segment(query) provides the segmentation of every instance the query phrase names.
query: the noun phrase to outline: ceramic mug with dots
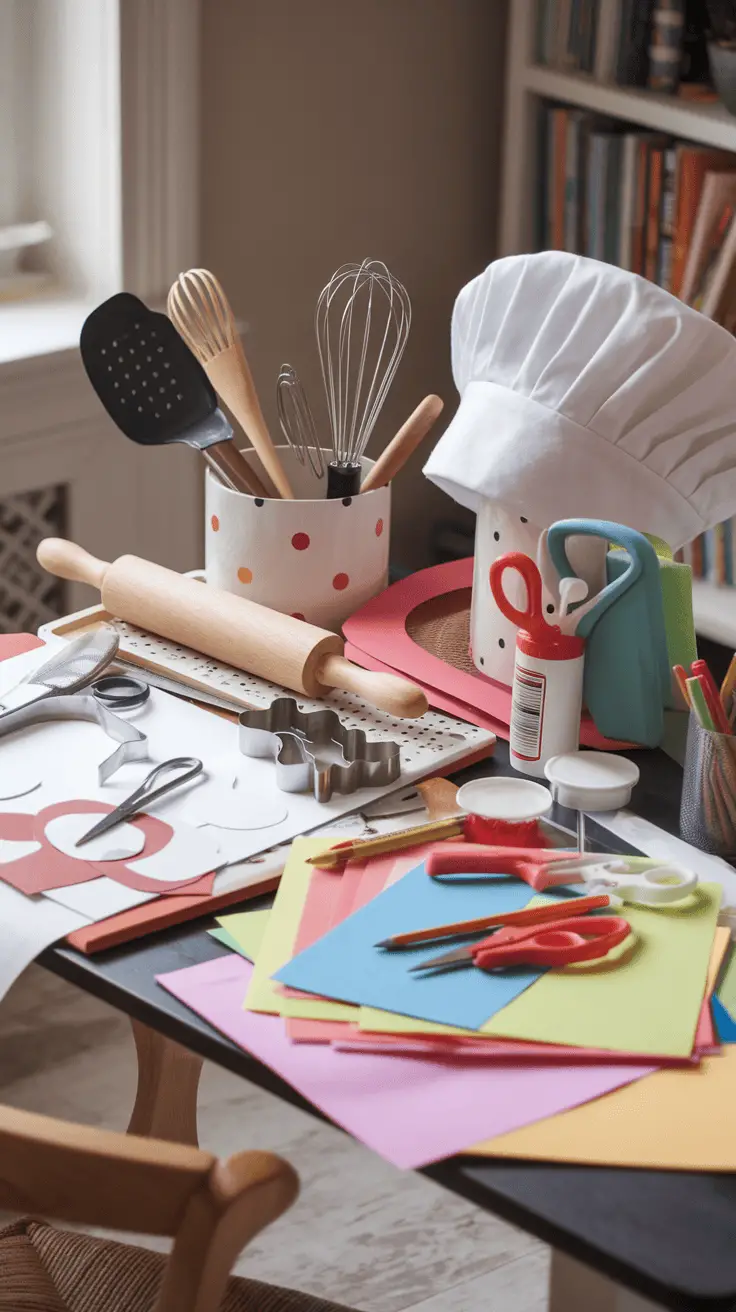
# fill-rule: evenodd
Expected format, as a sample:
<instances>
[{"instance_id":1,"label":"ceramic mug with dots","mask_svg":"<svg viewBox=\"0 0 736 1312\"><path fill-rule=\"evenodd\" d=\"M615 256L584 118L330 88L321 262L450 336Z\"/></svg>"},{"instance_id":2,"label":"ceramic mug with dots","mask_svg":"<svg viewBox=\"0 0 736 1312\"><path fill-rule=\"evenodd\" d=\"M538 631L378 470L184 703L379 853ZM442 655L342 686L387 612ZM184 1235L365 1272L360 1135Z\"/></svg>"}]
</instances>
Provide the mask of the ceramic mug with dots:
<instances>
[{"instance_id":1,"label":"ceramic mug with dots","mask_svg":"<svg viewBox=\"0 0 736 1312\"><path fill-rule=\"evenodd\" d=\"M522 552L536 561L541 527L530 523L526 517L496 502L486 500L478 511L476 527L474 575L471 608L470 632L472 660L481 674L510 687L513 681L517 628L498 609L490 589L490 567L494 560L509 552ZM569 557L579 576L587 581L590 597L604 585L606 545L601 539L576 537L568 542ZM523 611L526 605L523 580L514 572L509 570L507 588L511 603ZM556 600L543 588L543 608L551 623Z\"/></svg>"},{"instance_id":2,"label":"ceramic mug with dots","mask_svg":"<svg viewBox=\"0 0 736 1312\"><path fill-rule=\"evenodd\" d=\"M297 500L256 498L227 489L210 470L206 474L205 570L208 583L330 630L339 631L344 620L384 588L388 579L391 497L389 486L350 498L325 500L326 480L317 479L308 465L302 466L289 446L277 448ZM255 454L248 449L244 454L259 475L263 471ZM363 477L375 462L363 458Z\"/></svg>"}]
</instances>

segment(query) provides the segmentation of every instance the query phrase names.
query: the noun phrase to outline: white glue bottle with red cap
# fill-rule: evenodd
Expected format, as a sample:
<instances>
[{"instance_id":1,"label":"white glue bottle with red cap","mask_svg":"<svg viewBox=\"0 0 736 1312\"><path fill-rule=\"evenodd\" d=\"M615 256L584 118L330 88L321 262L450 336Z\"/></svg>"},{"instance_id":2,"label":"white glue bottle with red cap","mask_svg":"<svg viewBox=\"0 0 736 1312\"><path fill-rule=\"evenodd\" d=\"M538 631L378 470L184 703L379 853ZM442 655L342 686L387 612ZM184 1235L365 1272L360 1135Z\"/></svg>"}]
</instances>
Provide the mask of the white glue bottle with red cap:
<instances>
[{"instance_id":1,"label":"white glue bottle with red cap","mask_svg":"<svg viewBox=\"0 0 736 1312\"><path fill-rule=\"evenodd\" d=\"M576 751L578 747L583 694L584 640L576 635L563 634L558 626L551 624L544 618L541 575L534 561L522 553L508 553L492 563L490 571L491 590L499 610L518 626L512 692L510 727L510 760L513 767L523 773L543 778L547 761L555 756ZM503 577L509 569L520 575L526 588L527 610L516 608L504 589Z\"/></svg>"}]
</instances>

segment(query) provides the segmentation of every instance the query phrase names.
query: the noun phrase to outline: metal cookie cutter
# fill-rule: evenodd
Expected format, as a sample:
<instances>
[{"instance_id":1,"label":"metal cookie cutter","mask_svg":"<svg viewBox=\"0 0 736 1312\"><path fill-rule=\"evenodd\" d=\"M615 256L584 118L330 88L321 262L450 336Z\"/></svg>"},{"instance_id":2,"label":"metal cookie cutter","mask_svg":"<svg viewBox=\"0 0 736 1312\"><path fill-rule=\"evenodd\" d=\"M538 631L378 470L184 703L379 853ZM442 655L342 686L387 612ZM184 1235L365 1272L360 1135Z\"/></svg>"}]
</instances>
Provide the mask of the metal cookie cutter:
<instances>
[{"instance_id":1,"label":"metal cookie cutter","mask_svg":"<svg viewBox=\"0 0 736 1312\"><path fill-rule=\"evenodd\" d=\"M132 724L115 715L102 705L90 694L56 696L38 701L8 712L0 717L0 738L32 725L54 720L76 719L96 722L108 737L120 744L98 767L98 779L100 784L107 782L124 763L148 759L148 738Z\"/></svg>"},{"instance_id":2,"label":"metal cookie cutter","mask_svg":"<svg viewBox=\"0 0 736 1312\"><path fill-rule=\"evenodd\" d=\"M275 759L277 783L282 792L300 792L313 789L315 799L322 804L330 800L334 791L349 794L362 787L384 787L399 779L401 771L399 744L393 741L369 742L361 729L344 727L336 711L329 709L307 712L300 711L295 698L283 697L275 699L268 708L244 711L239 718L239 747L245 756Z\"/></svg>"}]
</instances>

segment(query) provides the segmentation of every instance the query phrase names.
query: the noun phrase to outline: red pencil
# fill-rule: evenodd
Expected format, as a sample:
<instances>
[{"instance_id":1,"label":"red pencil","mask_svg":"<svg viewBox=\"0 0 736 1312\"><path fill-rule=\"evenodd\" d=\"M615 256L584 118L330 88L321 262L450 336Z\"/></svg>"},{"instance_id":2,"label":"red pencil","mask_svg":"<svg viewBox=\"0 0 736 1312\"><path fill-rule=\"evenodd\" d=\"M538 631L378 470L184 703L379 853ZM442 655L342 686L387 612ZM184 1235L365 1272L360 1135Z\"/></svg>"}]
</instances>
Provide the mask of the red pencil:
<instances>
[{"instance_id":1,"label":"red pencil","mask_svg":"<svg viewBox=\"0 0 736 1312\"><path fill-rule=\"evenodd\" d=\"M728 720L720 696L718 688L705 660L699 659L692 663L691 667L693 676L697 677L701 685L714 726L717 732L730 735L731 731Z\"/></svg>"}]
</instances>

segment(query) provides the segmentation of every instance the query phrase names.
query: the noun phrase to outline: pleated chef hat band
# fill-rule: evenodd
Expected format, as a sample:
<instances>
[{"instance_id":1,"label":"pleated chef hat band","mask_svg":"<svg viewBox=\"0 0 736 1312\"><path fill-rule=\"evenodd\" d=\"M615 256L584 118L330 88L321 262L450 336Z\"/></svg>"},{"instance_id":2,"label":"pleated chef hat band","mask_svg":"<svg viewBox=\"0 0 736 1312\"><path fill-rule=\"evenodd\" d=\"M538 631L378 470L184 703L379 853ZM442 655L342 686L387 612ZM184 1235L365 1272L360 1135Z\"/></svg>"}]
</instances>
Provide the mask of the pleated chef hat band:
<instances>
[{"instance_id":1,"label":"pleated chef hat band","mask_svg":"<svg viewBox=\"0 0 736 1312\"><path fill-rule=\"evenodd\" d=\"M456 414L425 467L425 475L465 506L477 511L483 499L494 499L544 527L558 518L583 516L615 520L660 537L677 547L736 511L736 342L725 330L637 275L561 251L499 260L461 291L454 308L452 324L453 373L462 399Z\"/></svg>"}]
</instances>

